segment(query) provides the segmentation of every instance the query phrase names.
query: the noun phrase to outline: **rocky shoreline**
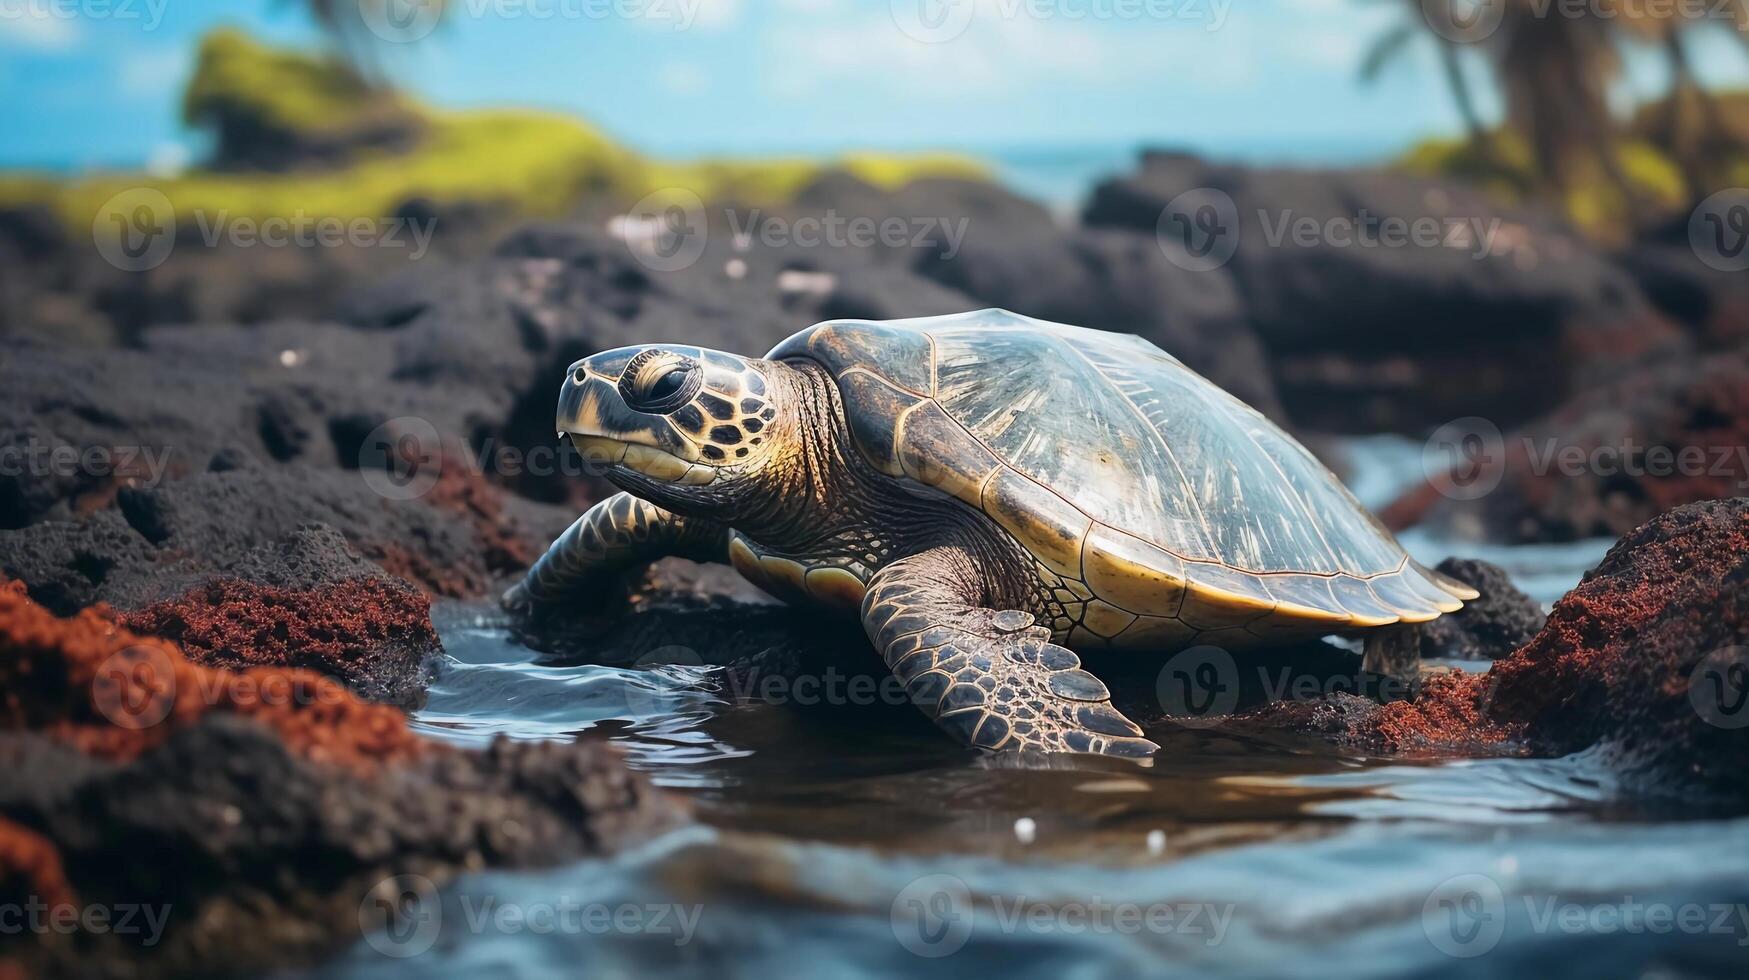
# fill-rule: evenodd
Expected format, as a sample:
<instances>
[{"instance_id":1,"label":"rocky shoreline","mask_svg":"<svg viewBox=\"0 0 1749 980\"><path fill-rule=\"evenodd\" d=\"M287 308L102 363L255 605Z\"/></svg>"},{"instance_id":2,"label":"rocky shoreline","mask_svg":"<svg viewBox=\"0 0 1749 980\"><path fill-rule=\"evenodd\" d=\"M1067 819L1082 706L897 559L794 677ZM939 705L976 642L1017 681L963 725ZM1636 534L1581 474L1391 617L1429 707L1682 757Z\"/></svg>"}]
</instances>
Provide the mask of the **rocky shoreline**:
<instances>
[{"instance_id":1,"label":"rocky shoreline","mask_svg":"<svg viewBox=\"0 0 1749 980\"><path fill-rule=\"evenodd\" d=\"M1428 656L1497 661L1491 671L1432 676L1413 700L1385 703L1343 694L1245 707L1230 723L1302 730L1362 753L1558 755L1601 746L1640 792L1744 799L1745 730L1697 708L1694 685L1732 681L1732 652L1749 646L1749 501L1694 502L1745 494L1745 472L1567 478L1512 446L1738 446L1749 444L1742 292L1654 240L1608 255L1544 217L1503 209L1456 185L1370 172L1260 172L1160 153L1097 189L1077 228L1062 227L1037 205L982 182L931 178L889 194L841 173L819 179L761 221L833 214L969 218L958 247L822 248L713 234L690 266L658 272L599 219L539 223L394 271L336 269L332 255L273 255L278 271L326 295L317 313L308 294L281 320L255 252L194 252L200 273L231 288L186 291L181 255L157 271L121 274L15 215L0 232L26 244L0 336L0 674L0 752L16 775L0 792L0 897L163 904L175 910L150 956L109 936L0 940L0 965L171 975L223 950L241 965L317 955L358 935L358 904L386 877L544 864L597 853L686 820L685 810L595 742L448 748L411 733L403 709L420 705L441 645L429 616L433 598L489 598L605 488L551 438L552 391L565 365L595 350L656 338L755 353L820 318L930 315L988 305L1143 335L1306 436L1386 430L1418 437L1459 415L1485 416L1502 433L1498 488L1465 500L1437 472L1386 512L1392 522L1515 542L1620 535L1615 551L1547 617L1484 564L1443 567L1484 589L1483 602L1426 636ZM588 653L632 662L677 636L731 665L805 672L810 626L795 612L753 601L726 575L679 566L659 570L618 621L590 623ZM1491 249L1400 251L1271 246L1268 215L1333 218L1358 208L1405 219L1479 216L1510 232ZM1173 262L1155 233L1166 204L1194 188L1221 188L1247 223L1230 263L1198 272ZM563 632L526 638L567 656ZM1329 650L1330 670L1354 669L1352 654Z\"/></svg>"}]
</instances>

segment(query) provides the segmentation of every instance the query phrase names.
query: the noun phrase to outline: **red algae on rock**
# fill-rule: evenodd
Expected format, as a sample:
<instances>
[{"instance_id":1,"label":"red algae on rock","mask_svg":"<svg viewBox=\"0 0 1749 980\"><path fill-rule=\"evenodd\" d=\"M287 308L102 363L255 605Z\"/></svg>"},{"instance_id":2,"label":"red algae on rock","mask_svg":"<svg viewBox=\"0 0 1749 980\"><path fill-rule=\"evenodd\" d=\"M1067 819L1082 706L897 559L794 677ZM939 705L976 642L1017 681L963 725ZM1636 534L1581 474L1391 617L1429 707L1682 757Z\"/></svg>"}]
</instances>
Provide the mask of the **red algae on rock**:
<instances>
[{"instance_id":1,"label":"red algae on rock","mask_svg":"<svg viewBox=\"0 0 1749 980\"><path fill-rule=\"evenodd\" d=\"M471 522L482 549L482 556L487 569L501 573L518 573L526 568L540 555L514 519L504 512L503 489L489 481L470 461L463 449L443 453L439 478L423 499L429 504L459 514Z\"/></svg>"},{"instance_id":2,"label":"red algae on rock","mask_svg":"<svg viewBox=\"0 0 1749 980\"><path fill-rule=\"evenodd\" d=\"M371 772L383 764L419 758L435 749L410 731L400 710L362 701L336 681L304 668L253 667L237 672L198 666L167 640L138 635L118 623L113 612L100 605L61 619L31 601L20 583L0 584L0 729L43 731L101 759L127 760L163 743L172 733L217 710L248 717L274 730L294 753L312 761L335 764L357 772Z\"/></svg>"},{"instance_id":3,"label":"red algae on rock","mask_svg":"<svg viewBox=\"0 0 1749 980\"><path fill-rule=\"evenodd\" d=\"M1661 791L1740 796L1749 792L1742 760L1749 757L1749 692L1740 678L1749 672L1749 498L1687 505L1654 519L1621 539L1593 572L1556 604L1543 630L1487 673L1454 672L1428 678L1414 700L1375 706L1360 700L1273 703L1245 717L1248 723L1295 727L1370 751L1493 752L1558 755L1604 745L1621 759L1626 774Z\"/></svg>"},{"instance_id":4,"label":"red algae on rock","mask_svg":"<svg viewBox=\"0 0 1749 980\"><path fill-rule=\"evenodd\" d=\"M123 627L175 642L188 658L204 666L236 670L256 666L305 667L339 679L355 689L404 686L378 683L386 673L404 677L419 674L421 659L441 644L430 622L430 598L412 587L387 578L369 577L342 580L308 589L284 588L235 579L212 580L178 597L119 617Z\"/></svg>"}]
</instances>

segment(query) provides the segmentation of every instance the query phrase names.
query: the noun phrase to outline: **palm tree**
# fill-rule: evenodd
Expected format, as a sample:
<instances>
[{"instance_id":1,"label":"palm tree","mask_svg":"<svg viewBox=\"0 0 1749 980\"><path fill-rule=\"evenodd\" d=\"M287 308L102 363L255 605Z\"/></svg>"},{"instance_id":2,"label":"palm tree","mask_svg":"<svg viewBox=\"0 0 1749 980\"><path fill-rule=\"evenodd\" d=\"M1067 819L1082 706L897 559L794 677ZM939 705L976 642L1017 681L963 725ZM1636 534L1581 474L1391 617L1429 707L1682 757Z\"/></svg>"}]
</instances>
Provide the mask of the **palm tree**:
<instances>
[{"instance_id":1,"label":"palm tree","mask_svg":"<svg viewBox=\"0 0 1749 980\"><path fill-rule=\"evenodd\" d=\"M1749 0L1727 0L1733 20L1685 18L1674 6L1607 0L1578 9L1554 6L1539 0L1484 0L1499 5L1497 26L1472 42L1455 42L1434 28L1433 17L1453 15L1457 0L1406 0L1411 16L1379 37L1363 57L1359 75L1370 83L1419 36L1430 35L1439 49L1442 67L1472 144L1486 153L1488 131L1478 115L1461 68L1458 49L1469 46L1484 55L1505 107L1504 128L1516 135L1528 149L1534 179L1558 194L1600 176L1613 186L1634 214L1643 211L1641 196L1623 170L1618 151L1625 128L1609 107L1608 92L1620 73L1623 46L1657 44L1671 73L1671 90L1655 140L1679 163L1692 192L1703 185L1703 159L1718 152L1726 130L1716 102L1697 81L1685 44L1688 33L1706 26L1749 28Z\"/></svg>"}]
</instances>

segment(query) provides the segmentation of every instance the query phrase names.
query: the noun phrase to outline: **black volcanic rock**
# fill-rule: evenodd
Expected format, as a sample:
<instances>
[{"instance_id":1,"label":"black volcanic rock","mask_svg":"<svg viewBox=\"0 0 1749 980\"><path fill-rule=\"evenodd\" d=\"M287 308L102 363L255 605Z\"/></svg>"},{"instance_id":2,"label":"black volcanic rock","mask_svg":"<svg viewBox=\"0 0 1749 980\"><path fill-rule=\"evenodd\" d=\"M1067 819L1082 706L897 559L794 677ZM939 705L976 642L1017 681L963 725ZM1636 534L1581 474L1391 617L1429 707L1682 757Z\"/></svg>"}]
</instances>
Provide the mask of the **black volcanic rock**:
<instances>
[{"instance_id":1,"label":"black volcanic rock","mask_svg":"<svg viewBox=\"0 0 1749 980\"><path fill-rule=\"evenodd\" d=\"M1540 606L1515 586L1504 570L1490 563L1474 559L1449 558L1437 565L1437 570L1474 588L1482 594L1479 599L1468 602L1460 612L1443 616L1421 627L1421 653L1424 658L1468 659L1498 659L1508 655L1533 638L1546 619Z\"/></svg>"},{"instance_id":2,"label":"black volcanic rock","mask_svg":"<svg viewBox=\"0 0 1749 980\"><path fill-rule=\"evenodd\" d=\"M1219 236L1235 249L1223 266L1235 278L1250 320L1268 351L1287 415L1303 426L1326 431L1425 431L1453 418L1486 414L1504 428L1523 421L1653 351L1681 349L1689 343L1680 329L1659 313L1622 269L1552 218L1503 208L1471 186L1380 171L1263 169L1212 164L1186 154L1156 153L1145 156L1137 173L1100 183L1083 213L1086 224L1155 234L1167 205L1190 191L1233 206L1220 220L1238 224Z\"/></svg>"}]
</instances>

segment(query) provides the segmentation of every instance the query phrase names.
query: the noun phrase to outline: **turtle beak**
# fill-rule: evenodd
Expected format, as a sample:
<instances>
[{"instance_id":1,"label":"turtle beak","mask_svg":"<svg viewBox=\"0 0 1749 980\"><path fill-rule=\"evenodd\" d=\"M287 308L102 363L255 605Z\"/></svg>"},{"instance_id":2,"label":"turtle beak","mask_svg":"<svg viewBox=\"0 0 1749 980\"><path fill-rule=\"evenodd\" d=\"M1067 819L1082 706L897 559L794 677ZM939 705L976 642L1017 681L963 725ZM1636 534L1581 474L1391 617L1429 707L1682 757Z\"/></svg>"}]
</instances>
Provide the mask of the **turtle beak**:
<instances>
[{"instance_id":1,"label":"turtle beak","mask_svg":"<svg viewBox=\"0 0 1749 980\"><path fill-rule=\"evenodd\" d=\"M616 469L630 470L659 481L671 483L702 483L715 474L712 467L697 464L698 447L682 437L664 416L641 413L629 408L619 394L617 375L610 376L598 372L592 363L615 352L573 363L560 390L555 423L560 438L569 437L580 455L597 466L606 467L610 475Z\"/></svg>"}]
</instances>

